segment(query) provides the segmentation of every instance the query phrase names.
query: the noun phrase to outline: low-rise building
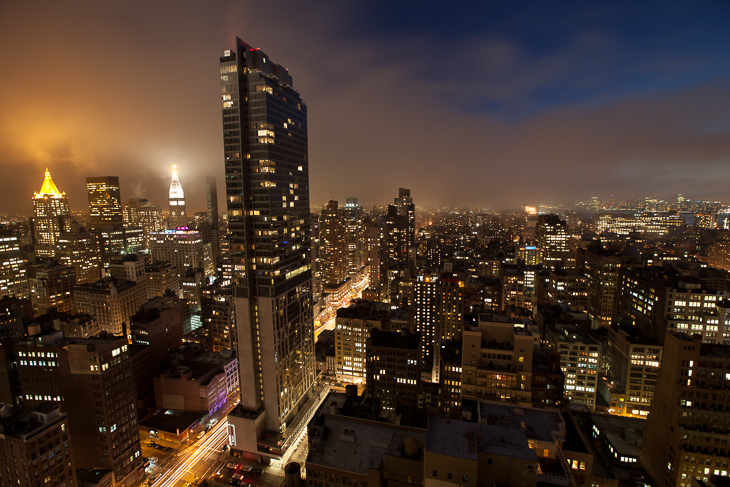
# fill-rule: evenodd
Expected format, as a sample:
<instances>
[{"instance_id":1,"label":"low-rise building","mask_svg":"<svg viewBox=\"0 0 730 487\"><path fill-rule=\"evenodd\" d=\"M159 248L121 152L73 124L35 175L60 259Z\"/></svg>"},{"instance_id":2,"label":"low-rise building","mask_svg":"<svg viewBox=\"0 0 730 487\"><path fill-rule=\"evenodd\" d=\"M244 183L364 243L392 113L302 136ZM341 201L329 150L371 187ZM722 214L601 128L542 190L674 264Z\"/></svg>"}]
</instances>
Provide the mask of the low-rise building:
<instances>
[{"instance_id":1,"label":"low-rise building","mask_svg":"<svg viewBox=\"0 0 730 487\"><path fill-rule=\"evenodd\" d=\"M191 363L187 365L181 365L167 370L153 379L154 383L156 407L160 408L196 412L206 412L211 415L227 402L228 394L226 375L222 369L215 365L210 365L199 363Z\"/></svg>"}]
</instances>

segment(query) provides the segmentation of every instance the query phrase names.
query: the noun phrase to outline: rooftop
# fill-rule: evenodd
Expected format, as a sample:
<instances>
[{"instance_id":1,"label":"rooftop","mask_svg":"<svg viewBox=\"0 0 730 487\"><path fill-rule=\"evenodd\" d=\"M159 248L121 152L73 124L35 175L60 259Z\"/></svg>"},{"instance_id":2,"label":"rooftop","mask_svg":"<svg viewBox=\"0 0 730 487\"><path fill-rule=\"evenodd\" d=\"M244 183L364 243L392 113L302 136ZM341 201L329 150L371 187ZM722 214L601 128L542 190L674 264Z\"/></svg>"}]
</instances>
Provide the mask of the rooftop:
<instances>
[{"instance_id":1,"label":"rooftop","mask_svg":"<svg viewBox=\"0 0 730 487\"><path fill-rule=\"evenodd\" d=\"M565 422L558 411L551 409L523 408L503 403L484 401L478 401L478 422L483 424L521 427L523 429L527 438L549 442L565 436Z\"/></svg>"},{"instance_id":2,"label":"rooftop","mask_svg":"<svg viewBox=\"0 0 730 487\"><path fill-rule=\"evenodd\" d=\"M379 469L384 456L403 452L403 441L410 437L422 445L426 443L426 430L407 427L324 413L319 416L318 426L310 429L310 449L307 463L315 464L359 474L367 475L370 468Z\"/></svg>"},{"instance_id":3,"label":"rooftop","mask_svg":"<svg viewBox=\"0 0 730 487\"><path fill-rule=\"evenodd\" d=\"M420 343L421 333L399 332L393 332L383 331L375 328L371 330L371 346L376 347L381 347L398 349L418 350Z\"/></svg>"},{"instance_id":4,"label":"rooftop","mask_svg":"<svg viewBox=\"0 0 730 487\"><path fill-rule=\"evenodd\" d=\"M187 429L199 420L203 416L208 413L194 412L190 412L167 410L154 415L139 422L139 426L153 430L162 431L170 433L177 433L177 431L183 431Z\"/></svg>"}]
</instances>

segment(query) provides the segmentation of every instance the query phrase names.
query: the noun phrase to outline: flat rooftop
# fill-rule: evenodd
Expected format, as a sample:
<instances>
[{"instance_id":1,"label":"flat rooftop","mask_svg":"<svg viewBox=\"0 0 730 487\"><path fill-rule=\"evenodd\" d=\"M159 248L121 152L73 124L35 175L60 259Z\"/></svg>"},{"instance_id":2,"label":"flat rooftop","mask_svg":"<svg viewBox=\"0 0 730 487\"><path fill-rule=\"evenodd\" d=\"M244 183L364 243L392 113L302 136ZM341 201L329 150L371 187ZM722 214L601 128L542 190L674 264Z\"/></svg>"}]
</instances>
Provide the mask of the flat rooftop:
<instances>
[{"instance_id":1,"label":"flat rooftop","mask_svg":"<svg viewBox=\"0 0 730 487\"><path fill-rule=\"evenodd\" d=\"M175 411L167 410L169 411L163 411L139 422L139 426L149 429L154 430L177 434L177 431L183 431L190 427L200 420L200 419L208 413Z\"/></svg>"},{"instance_id":2,"label":"flat rooftop","mask_svg":"<svg viewBox=\"0 0 730 487\"><path fill-rule=\"evenodd\" d=\"M526 435L520 426L505 425L481 424L433 417L429 423L426 450L430 452L469 460L478 461L478 454L483 453L520 458L537 462L537 457L535 451L529 447Z\"/></svg>"},{"instance_id":3,"label":"flat rooftop","mask_svg":"<svg viewBox=\"0 0 730 487\"><path fill-rule=\"evenodd\" d=\"M402 442L406 438L412 438L422 445L426 443L426 430L395 425L325 413L320 415L321 429L310 430L310 448L307 463L333 468L367 476L369 468L378 469L385 456L403 450ZM320 446L315 446L318 440Z\"/></svg>"},{"instance_id":4,"label":"flat rooftop","mask_svg":"<svg viewBox=\"0 0 730 487\"><path fill-rule=\"evenodd\" d=\"M479 422L483 424L496 425L509 425L522 428L527 438L548 442L552 442L559 438L564 438L565 432L565 424L558 410L519 407L510 404L484 401L478 401Z\"/></svg>"}]
</instances>

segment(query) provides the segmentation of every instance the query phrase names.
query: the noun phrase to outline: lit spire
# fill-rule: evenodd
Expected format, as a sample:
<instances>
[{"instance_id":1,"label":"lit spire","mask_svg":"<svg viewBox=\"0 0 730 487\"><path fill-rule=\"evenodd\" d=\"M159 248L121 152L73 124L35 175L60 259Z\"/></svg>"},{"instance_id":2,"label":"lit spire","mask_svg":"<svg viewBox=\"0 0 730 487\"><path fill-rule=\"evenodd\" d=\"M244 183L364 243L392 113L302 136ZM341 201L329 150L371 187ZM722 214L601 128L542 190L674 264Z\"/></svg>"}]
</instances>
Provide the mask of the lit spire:
<instances>
[{"instance_id":1,"label":"lit spire","mask_svg":"<svg viewBox=\"0 0 730 487\"><path fill-rule=\"evenodd\" d=\"M172 179L169 191L169 199L184 199L184 194L183 189L177 174L176 167L177 166L173 166Z\"/></svg>"},{"instance_id":2,"label":"lit spire","mask_svg":"<svg viewBox=\"0 0 730 487\"><path fill-rule=\"evenodd\" d=\"M50 196L54 198L61 198L66 194L59 191L52 179L48 168L46 168L45 173L44 181L41 188L39 192L34 193L34 198L42 198L46 196Z\"/></svg>"}]
</instances>

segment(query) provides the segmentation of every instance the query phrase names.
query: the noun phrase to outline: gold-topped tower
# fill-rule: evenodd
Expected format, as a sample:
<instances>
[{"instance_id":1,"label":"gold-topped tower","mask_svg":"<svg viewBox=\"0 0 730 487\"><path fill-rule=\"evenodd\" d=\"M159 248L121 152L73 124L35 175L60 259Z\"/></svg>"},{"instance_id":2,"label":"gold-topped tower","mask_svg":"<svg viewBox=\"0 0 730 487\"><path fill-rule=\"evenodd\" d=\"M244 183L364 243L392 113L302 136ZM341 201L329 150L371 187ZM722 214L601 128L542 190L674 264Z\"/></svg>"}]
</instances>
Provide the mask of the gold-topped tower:
<instances>
[{"instance_id":1,"label":"gold-topped tower","mask_svg":"<svg viewBox=\"0 0 730 487\"><path fill-rule=\"evenodd\" d=\"M65 192L60 192L51 177L50 171L46 168L44 180L39 192L34 193L32 200L33 204L33 215L31 222L33 243L36 255L40 257L55 257L58 237L60 233L70 231L72 218L71 218L68 199Z\"/></svg>"}]
</instances>

